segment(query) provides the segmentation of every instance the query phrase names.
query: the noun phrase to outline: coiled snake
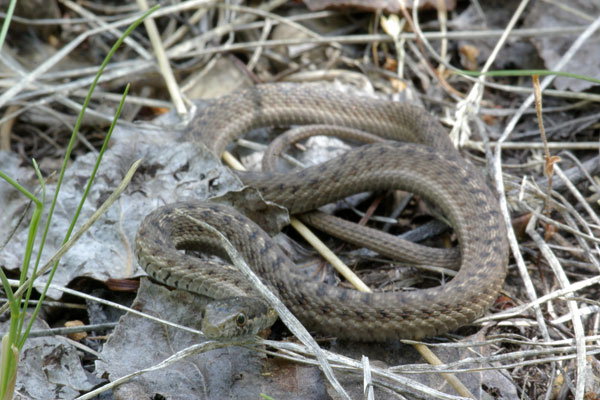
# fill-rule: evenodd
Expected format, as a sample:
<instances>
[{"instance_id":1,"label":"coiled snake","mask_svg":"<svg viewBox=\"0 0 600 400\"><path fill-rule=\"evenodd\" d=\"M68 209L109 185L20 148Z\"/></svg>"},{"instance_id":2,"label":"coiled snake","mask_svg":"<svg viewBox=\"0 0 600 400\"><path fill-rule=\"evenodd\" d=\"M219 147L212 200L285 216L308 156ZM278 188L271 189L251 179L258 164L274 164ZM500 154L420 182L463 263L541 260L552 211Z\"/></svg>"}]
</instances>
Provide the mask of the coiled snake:
<instances>
[{"instance_id":1,"label":"coiled snake","mask_svg":"<svg viewBox=\"0 0 600 400\"><path fill-rule=\"evenodd\" d=\"M252 334L275 321L273 313L243 280L233 267L218 265L184 254L180 249L217 248L219 243L192 220L200 219L216 228L228 238L251 267L298 318L310 329L343 338L365 341L384 341L402 338L418 339L454 330L482 315L496 297L506 275L508 252L505 227L496 200L479 172L459 156L441 125L423 109L402 103L379 100L341 93L326 85L268 84L248 89L208 102L199 112L189 132L190 139L203 141L215 155L220 156L230 142L253 128L277 125L327 124L352 127L398 142L389 141L360 147L326 163L287 174L275 174L267 180L252 179L245 183L256 187L266 199L284 206L293 214L303 213L354 193L398 189L413 192L439 208L450 222L458 239L460 252L460 270L450 282L437 287L409 291L365 293L308 280L294 271L294 265L263 230L231 207L204 201L170 204L153 211L140 225L136 240L136 251L140 265L154 278L163 283L219 299L207 307L203 329L210 337ZM224 315L231 320L225 329L208 320ZM432 249L432 259L440 254Z\"/></svg>"}]
</instances>

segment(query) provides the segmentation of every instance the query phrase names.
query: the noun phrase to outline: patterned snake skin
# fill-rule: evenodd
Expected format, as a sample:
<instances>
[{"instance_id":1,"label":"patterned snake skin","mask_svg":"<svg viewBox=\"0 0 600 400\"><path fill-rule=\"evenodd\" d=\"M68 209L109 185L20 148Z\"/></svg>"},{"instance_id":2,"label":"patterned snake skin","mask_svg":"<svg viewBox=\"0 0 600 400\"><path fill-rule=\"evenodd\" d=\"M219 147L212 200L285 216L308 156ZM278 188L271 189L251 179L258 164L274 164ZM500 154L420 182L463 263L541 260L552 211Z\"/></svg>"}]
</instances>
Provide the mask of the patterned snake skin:
<instances>
[{"instance_id":1,"label":"patterned snake skin","mask_svg":"<svg viewBox=\"0 0 600 400\"><path fill-rule=\"evenodd\" d=\"M232 311L234 331L221 331L205 320L205 329L212 337L251 334L274 321L267 308L233 267L206 262L185 254L177 249L218 249L218 241L192 220L200 219L216 228L228 238L250 266L308 328L337 337L365 341L384 341L402 338L420 339L454 330L481 316L495 299L505 279L508 257L506 232L497 202L480 173L462 159L437 121L421 108L404 104L342 93L326 85L270 84L247 89L209 102L201 108L189 133L190 139L203 141L215 155L220 156L229 143L253 128L278 125L328 124L356 128L384 138L408 143L386 141L357 148L333 160L297 172L271 175L268 180L249 178L245 183L258 188L265 198L286 207L292 214L303 213L352 194L368 191L403 190L415 193L439 208L451 224L458 239L460 254L460 270L451 281L440 286L410 291L364 293L307 279L295 272L295 266L262 229L231 207L204 201L170 204L154 211L141 223L136 240L136 251L140 265L155 279L169 285L221 299L215 308L222 314L240 303L245 309ZM421 262L425 264L448 253L431 248L431 253L424 252Z\"/></svg>"}]
</instances>

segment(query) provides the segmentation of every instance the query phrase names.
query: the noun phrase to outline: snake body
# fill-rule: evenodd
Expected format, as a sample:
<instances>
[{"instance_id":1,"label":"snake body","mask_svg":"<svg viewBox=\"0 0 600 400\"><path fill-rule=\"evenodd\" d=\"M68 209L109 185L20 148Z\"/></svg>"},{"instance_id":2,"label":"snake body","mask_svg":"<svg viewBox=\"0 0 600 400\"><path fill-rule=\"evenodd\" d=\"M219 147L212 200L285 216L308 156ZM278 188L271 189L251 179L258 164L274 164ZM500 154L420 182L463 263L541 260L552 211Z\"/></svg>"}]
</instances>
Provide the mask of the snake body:
<instances>
[{"instance_id":1,"label":"snake body","mask_svg":"<svg viewBox=\"0 0 600 400\"><path fill-rule=\"evenodd\" d=\"M388 139L405 141L376 143L354 149L336 159L297 172L271 175L267 181L251 177L245 183L257 188L266 199L284 206L293 214L304 213L353 193L398 189L413 192L439 208L450 222L458 238L460 253L460 270L451 281L441 286L410 291L365 293L308 280L294 271L295 266L263 230L247 218L228 206L204 201L170 204L154 211L141 223L136 240L136 251L140 265L154 278L166 284L219 299L210 314L229 314L229 308L252 299L246 310L233 313L233 331L224 333L207 322L204 326L211 336L255 333L256 327L271 324L275 318L234 268L202 261L182 253L178 249L211 249L218 253L219 242L193 220L200 219L216 228L225 235L252 268L307 328L342 338L365 341L385 341L402 338L419 339L455 330L482 315L496 297L506 275L508 252L505 227L496 200L479 172L463 160L438 122L422 109L414 106L341 93L327 86L288 84L262 85L208 102L199 111L189 135L192 140L202 140L215 155L220 156L228 144L249 130L265 126L299 124L325 124L352 127ZM440 257L433 248L431 258Z\"/></svg>"}]
</instances>

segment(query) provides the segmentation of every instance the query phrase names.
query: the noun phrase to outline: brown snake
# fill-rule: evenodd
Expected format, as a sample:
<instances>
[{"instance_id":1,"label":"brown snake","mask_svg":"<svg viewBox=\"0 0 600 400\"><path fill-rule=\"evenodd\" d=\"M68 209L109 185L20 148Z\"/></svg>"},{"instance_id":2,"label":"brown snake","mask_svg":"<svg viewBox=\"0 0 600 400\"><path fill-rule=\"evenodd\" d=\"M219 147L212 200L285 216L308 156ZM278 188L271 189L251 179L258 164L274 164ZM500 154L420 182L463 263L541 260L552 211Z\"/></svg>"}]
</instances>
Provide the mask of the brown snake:
<instances>
[{"instance_id":1,"label":"brown snake","mask_svg":"<svg viewBox=\"0 0 600 400\"><path fill-rule=\"evenodd\" d=\"M460 252L460 270L450 282L436 287L409 291L365 293L308 280L294 271L295 266L262 229L230 207L205 201L170 204L154 211L141 223L136 240L136 251L140 265L154 278L166 284L219 299L207 314L232 315L233 332L223 332L205 319L203 329L208 336L251 334L274 321L273 315L233 267L218 266L183 253L177 249L218 248L218 241L192 220L199 219L213 226L226 236L250 266L308 328L343 338L365 341L383 341L404 338L418 339L454 330L481 316L497 296L506 275L508 252L505 227L496 200L479 172L460 157L441 125L423 109L405 104L343 94L325 85L269 84L243 90L235 94L209 101L199 110L189 134L190 138L203 141L215 155L220 156L230 142L253 128L277 125L329 124L356 128L382 137L412 143L386 142L359 147L333 160L293 173L271 175L267 181L251 178L243 183L256 187L266 199L284 206L293 214L303 213L354 193L398 189L413 192L439 208L450 222L458 239ZM230 308L248 300L250 305L241 311L230 312ZM432 249L433 259L441 254Z\"/></svg>"}]
</instances>

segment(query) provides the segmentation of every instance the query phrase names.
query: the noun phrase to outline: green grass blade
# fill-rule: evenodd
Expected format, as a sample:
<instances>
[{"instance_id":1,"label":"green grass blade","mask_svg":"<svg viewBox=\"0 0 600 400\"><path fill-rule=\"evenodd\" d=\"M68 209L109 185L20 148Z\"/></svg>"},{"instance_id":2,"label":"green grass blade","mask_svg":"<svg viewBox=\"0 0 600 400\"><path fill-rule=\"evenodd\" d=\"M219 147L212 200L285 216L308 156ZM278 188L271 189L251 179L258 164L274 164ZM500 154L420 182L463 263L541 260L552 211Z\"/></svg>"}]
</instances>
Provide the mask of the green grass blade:
<instances>
[{"instance_id":1,"label":"green grass blade","mask_svg":"<svg viewBox=\"0 0 600 400\"><path fill-rule=\"evenodd\" d=\"M471 71L456 69L453 71L458 74L477 77L484 76L496 77L500 76L504 77L509 76L530 76L534 75L545 76L553 75L557 76L571 78L591 82L596 84L600 84L600 79L595 78L585 75L578 74L562 71L556 71L540 69L518 70L496 70L483 72L477 71Z\"/></svg>"},{"instance_id":2,"label":"green grass blade","mask_svg":"<svg viewBox=\"0 0 600 400\"><path fill-rule=\"evenodd\" d=\"M0 399L3 400L12 400L16 383L16 378L19 356L19 352L14 344L10 340L9 336L7 335L2 337L1 346L0 365L2 366L2 391Z\"/></svg>"},{"instance_id":3,"label":"green grass blade","mask_svg":"<svg viewBox=\"0 0 600 400\"><path fill-rule=\"evenodd\" d=\"M0 31L0 50L2 49L5 38L9 28L12 17L16 4L17 0L11 0L11 1L6 12L6 16L4 22Z\"/></svg>"},{"instance_id":4,"label":"green grass blade","mask_svg":"<svg viewBox=\"0 0 600 400\"><path fill-rule=\"evenodd\" d=\"M28 237L27 246L20 278L20 285L23 285L27 277L28 269L33 247L37 234L39 223L41 219L46 198L46 188L44 179L37 163L33 158L32 163L41 187L42 192L41 207L36 206L30 223L30 231ZM19 322L17 330L18 333L22 332L29 300L33 289L33 280L28 286L24 302L22 308L23 311L19 317ZM15 300L20 304L22 296L17 296ZM34 266L33 276L37 270ZM18 347L19 351L23 346Z\"/></svg>"},{"instance_id":5,"label":"green grass blade","mask_svg":"<svg viewBox=\"0 0 600 400\"><path fill-rule=\"evenodd\" d=\"M63 244L68 241L73 230L82 208L93 183L94 179L115 127L122 110L130 86L129 83L126 87L116 113L110 127L98 156L89 180L74 216L73 216L71 224L64 238ZM56 261L48 277L46 284L34 311L26 329L21 338L17 346L20 351L32 327L35 318L38 314L50 284L57 269L58 263ZM37 271L37 264L34 270L34 275ZM27 295L26 304L28 297Z\"/></svg>"},{"instance_id":6,"label":"green grass blade","mask_svg":"<svg viewBox=\"0 0 600 400\"><path fill-rule=\"evenodd\" d=\"M9 302L11 311L11 317L8 335L5 335L8 343L14 344L16 341L17 331L16 327L19 314L20 314L19 301L15 299L14 295L7 278L1 268L0 270L0 279L1 281ZM11 352L4 353L4 347L1 357L2 362L0 364L2 368L2 374L0 378L2 383L2 394L5 393L5 388L10 376L10 372L13 368L13 365L15 361L11 356Z\"/></svg>"},{"instance_id":7,"label":"green grass blade","mask_svg":"<svg viewBox=\"0 0 600 400\"><path fill-rule=\"evenodd\" d=\"M32 194L25 188L16 181L10 177L0 170L0 178L4 179L5 180L33 202L36 203L36 206L42 206L42 204L40 200Z\"/></svg>"},{"instance_id":8,"label":"green grass blade","mask_svg":"<svg viewBox=\"0 0 600 400\"><path fill-rule=\"evenodd\" d=\"M130 25L120 38L115 43L103 61L86 97L83 103L79 116L77 120L70 140L67 149L57 182L54 196L49 211L48 218L45 225L39 252L36 261L36 268L38 267L49 228L51 219L56 205L57 199L62 183L71 152L85 112L90 101L94 90L103 71L114 54L121 45L126 37L149 15L160 6L156 5L146 12L140 18Z\"/></svg>"},{"instance_id":9,"label":"green grass blade","mask_svg":"<svg viewBox=\"0 0 600 400\"><path fill-rule=\"evenodd\" d=\"M24 322L25 311L30 297L33 285L33 278L29 282L22 313L20 306L21 294L15 295L11 289L4 273L0 269L0 279L6 291L11 312L11 319L9 333L2 339L2 353L0 357L0 400L12 398L18 365L18 355L23 346L40 307L58 264L58 259L54 264L46 286L23 335L20 335ZM127 36L149 15L159 7L158 5L150 9L134 22L116 42L100 67L84 102L66 151L42 237L34 269L34 276L37 271L49 229L50 224L75 139L81 125L82 118L91 99L92 94L103 71L111 58ZM21 275L21 287L27 279L28 269L35 240L45 201L45 187L44 182L36 162L33 160L34 168L42 186L43 191L42 202L6 174L0 171L0 176L31 200L36 206L31 221ZM128 85L116 115L110 129L85 192L69 229L65 236L64 243L68 241L98 168L99 164L122 108L125 97L129 89ZM2 47L15 5L17 0L12 0L10 5L0 33L0 48ZM20 287L16 293L23 293L24 288Z\"/></svg>"},{"instance_id":10,"label":"green grass blade","mask_svg":"<svg viewBox=\"0 0 600 400\"><path fill-rule=\"evenodd\" d=\"M13 352L14 342L16 335L13 329L14 325L13 321L17 320L19 312L19 303L15 301L14 296L6 277L3 271L0 270L0 278L4 287L11 308L11 325L9 329L9 334L4 336L2 340L0 359L0 399L13 398L14 386L10 384L16 380L17 357ZM11 0L6 11L6 17L2 25L0 32L0 50L2 49L14 11L16 4L16 0ZM0 176L24 194L38 206L39 201L24 188L0 170ZM12 318L13 314L16 318Z\"/></svg>"}]
</instances>

